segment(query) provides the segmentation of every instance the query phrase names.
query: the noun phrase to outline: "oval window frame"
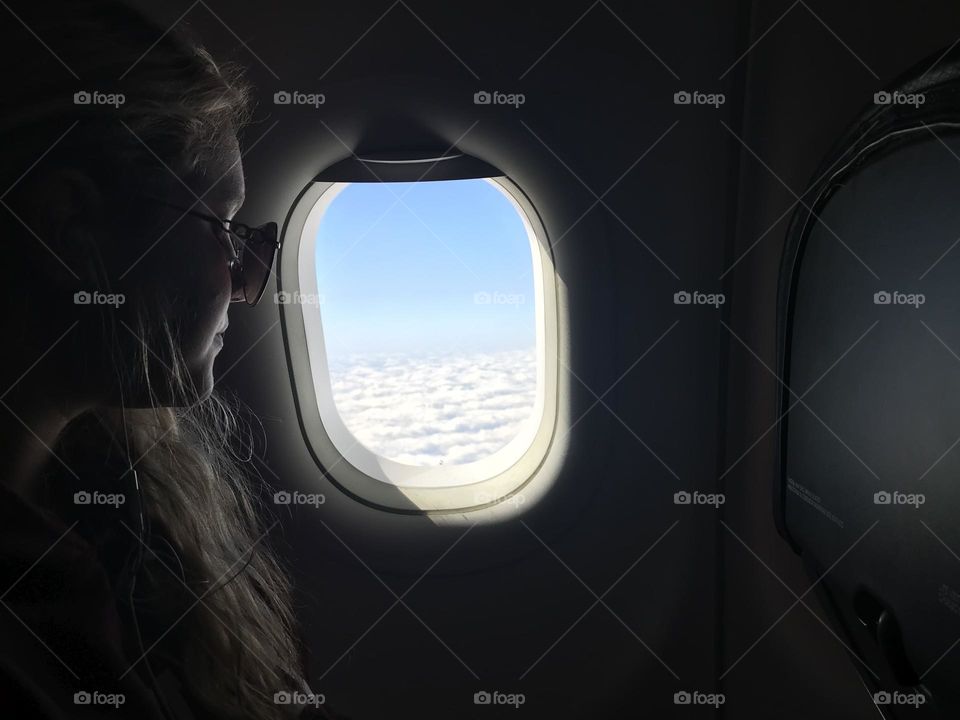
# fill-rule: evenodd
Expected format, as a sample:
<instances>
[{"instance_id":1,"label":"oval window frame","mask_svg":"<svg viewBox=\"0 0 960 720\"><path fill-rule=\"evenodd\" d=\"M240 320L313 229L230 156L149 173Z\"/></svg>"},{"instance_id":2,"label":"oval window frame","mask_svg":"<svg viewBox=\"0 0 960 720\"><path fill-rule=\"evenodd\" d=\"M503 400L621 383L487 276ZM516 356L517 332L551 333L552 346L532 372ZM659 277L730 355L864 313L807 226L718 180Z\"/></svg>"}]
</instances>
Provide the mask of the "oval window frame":
<instances>
[{"instance_id":1,"label":"oval window frame","mask_svg":"<svg viewBox=\"0 0 960 720\"><path fill-rule=\"evenodd\" d=\"M364 177L358 168L377 161L353 158L323 172L303 190L295 202L284 225L277 267L277 293L317 294L316 272L304 272L304 257L310 255L309 268L316 264L312 246L322 214L336 196L337 188L356 182L390 182L465 179L483 179L497 186L514 205L530 237L534 280L538 390L533 412L540 411L540 422L526 434L522 433L490 457L468 464L429 467L404 465L377 455L358 443L361 453L342 452L348 431L331 401L319 304L279 303L286 356L300 428L311 455L327 479L343 492L365 505L401 513L424 514L458 513L488 507L512 498L534 477L548 455L557 426L559 379L559 344L557 283L553 255L544 225L531 201L515 182L496 169L469 156L456 155L439 164L435 156L427 160L391 161L389 173L368 171L372 177ZM377 476L385 465L413 468L415 475L450 476L457 478L454 485L403 486ZM441 176L423 179L436 167L442 167ZM326 424L327 413L335 420Z\"/></svg>"}]
</instances>

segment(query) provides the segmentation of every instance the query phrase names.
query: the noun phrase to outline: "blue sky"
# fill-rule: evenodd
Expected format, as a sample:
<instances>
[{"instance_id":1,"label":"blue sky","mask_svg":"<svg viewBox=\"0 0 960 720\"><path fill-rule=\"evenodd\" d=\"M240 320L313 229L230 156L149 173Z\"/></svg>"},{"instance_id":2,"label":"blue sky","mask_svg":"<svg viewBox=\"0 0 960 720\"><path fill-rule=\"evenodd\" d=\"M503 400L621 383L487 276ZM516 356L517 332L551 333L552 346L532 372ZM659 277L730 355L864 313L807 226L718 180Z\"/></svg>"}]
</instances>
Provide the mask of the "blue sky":
<instances>
[{"instance_id":1,"label":"blue sky","mask_svg":"<svg viewBox=\"0 0 960 720\"><path fill-rule=\"evenodd\" d=\"M318 290L323 299L322 312L328 355L333 365L350 353L394 353L411 355L482 352L532 349L535 343L534 303L530 245L519 215L500 190L482 179L409 183L355 183L346 187L332 203L319 226L317 245Z\"/></svg>"}]
</instances>

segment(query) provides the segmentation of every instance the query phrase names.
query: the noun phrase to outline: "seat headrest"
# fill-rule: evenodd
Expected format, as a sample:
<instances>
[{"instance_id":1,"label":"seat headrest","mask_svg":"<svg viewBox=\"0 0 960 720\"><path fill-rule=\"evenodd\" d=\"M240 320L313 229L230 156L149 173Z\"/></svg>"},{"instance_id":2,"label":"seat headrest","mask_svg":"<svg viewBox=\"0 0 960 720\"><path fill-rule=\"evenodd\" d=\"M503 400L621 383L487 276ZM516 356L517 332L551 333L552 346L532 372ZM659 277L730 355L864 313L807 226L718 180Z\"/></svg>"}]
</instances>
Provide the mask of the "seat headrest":
<instances>
[{"instance_id":1,"label":"seat headrest","mask_svg":"<svg viewBox=\"0 0 960 720\"><path fill-rule=\"evenodd\" d=\"M960 53L953 50L929 57L876 96L829 153L791 219L781 270L778 312L778 375L784 381L778 404L778 470L774 481L775 513L779 531L804 558L869 687L892 698L887 713L899 718L912 699L928 713L909 717L956 717L960 708L960 653L944 653L960 636L960 481L960 364Z\"/></svg>"}]
</instances>

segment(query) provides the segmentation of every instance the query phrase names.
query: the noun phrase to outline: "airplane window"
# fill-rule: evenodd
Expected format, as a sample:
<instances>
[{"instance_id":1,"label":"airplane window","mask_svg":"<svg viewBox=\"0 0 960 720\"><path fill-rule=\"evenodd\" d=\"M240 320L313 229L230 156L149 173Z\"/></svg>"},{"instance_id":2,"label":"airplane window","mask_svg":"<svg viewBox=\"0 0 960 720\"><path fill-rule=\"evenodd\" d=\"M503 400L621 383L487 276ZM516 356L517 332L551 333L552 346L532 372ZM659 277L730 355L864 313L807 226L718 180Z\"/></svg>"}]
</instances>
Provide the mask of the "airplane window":
<instances>
[{"instance_id":1,"label":"airplane window","mask_svg":"<svg viewBox=\"0 0 960 720\"><path fill-rule=\"evenodd\" d=\"M415 182L334 182L318 188L301 232L295 290L284 280L276 298L286 313L295 312L302 323L311 380L310 387L297 386L300 404L317 411L316 444L337 451L331 479L342 480L343 460L366 477L407 492L421 509L435 509L438 494L415 491L443 489L447 502L465 508L504 499L526 477L504 484L503 477L552 426L556 374L549 369L556 351L547 352L549 322L556 316L543 279L553 272L537 218L518 201L521 195L506 177ZM452 500L450 489L467 486L470 492ZM483 483L498 477L495 489Z\"/></svg>"},{"instance_id":2,"label":"airplane window","mask_svg":"<svg viewBox=\"0 0 960 720\"><path fill-rule=\"evenodd\" d=\"M535 325L530 243L520 215L504 194L482 179L417 183L354 183L343 187L321 220L316 246L316 262L325 344L335 407L351 433L370 450L383 457L415 465L465 464L493 455L532 424L536 396Z\"/></svg>"}]
</instances>

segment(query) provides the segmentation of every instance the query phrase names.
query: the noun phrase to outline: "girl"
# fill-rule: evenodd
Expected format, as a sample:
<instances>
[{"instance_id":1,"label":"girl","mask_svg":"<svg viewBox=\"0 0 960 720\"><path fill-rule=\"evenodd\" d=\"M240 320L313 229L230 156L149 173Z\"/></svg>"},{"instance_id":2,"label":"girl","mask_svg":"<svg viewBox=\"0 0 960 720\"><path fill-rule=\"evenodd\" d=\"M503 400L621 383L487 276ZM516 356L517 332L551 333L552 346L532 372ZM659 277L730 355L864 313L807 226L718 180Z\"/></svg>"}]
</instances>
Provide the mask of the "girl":
<instances>
[{"instance_id":1,"label":"girl","mask_svg":"<svg viewBox=\"0 0 960 720\"><path fill-rule=\"evenodd\" d=\"M168 32L116 1L76 0L55 8L34 1L5 5L2 48L4 72L0 188L6 305L0 320L7 341L0 359L0 448L6 461L0 487L0 701L4 717L55 719L89 717L268 719L327 715L304 681L287 578L270 548L272 526L261 523L258 496L244 478L238 415L214 392L213 363L223 343L231 302L256 304L270 275L278 238L275 223L251 228L231 220L243 201L244 185L237 135L250 117L249 90L233 65L219 64L175 28Z\"/></svg>"}]
</instances>

